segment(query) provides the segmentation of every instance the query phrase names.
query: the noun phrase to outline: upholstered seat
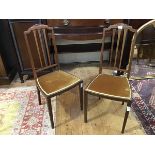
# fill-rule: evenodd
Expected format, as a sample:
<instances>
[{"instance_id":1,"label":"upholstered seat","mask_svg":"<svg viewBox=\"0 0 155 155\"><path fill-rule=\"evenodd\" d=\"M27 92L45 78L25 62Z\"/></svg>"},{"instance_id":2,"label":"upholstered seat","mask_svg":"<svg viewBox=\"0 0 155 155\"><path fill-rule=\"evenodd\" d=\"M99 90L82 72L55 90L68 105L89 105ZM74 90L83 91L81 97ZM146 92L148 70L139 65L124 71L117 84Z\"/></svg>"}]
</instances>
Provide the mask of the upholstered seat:
<instances>
[{"instance_id":1,"label":"upholstered seat","mask_svg":"<svg viewBox=\"0 0 155 155\"><path fill-rule=\"evenodd\" d=\"M99 74L89 85L85 90L86 91L91 93L91 92L96 94L101 95L105 97L116 98L120 99L120 98L128 100L132 99L131 98L131 92L128 80L126 77L119 77L108 75L103 74Z\"/></svg>"},{"instance_id":2,"label":"upholstered seat","mask_svg":"<svg viewBox=\"0 0 155 155\"><path fill-rule=\"evenodd\" d=\"M80 82L80 79L79 78L75 76L59 70L59 71L52 72L45 75L41 76L38 78L37 79L37 84L43 92L47 95L52 95L59 92L64 90Z\"/></svg>"}]
</instances>

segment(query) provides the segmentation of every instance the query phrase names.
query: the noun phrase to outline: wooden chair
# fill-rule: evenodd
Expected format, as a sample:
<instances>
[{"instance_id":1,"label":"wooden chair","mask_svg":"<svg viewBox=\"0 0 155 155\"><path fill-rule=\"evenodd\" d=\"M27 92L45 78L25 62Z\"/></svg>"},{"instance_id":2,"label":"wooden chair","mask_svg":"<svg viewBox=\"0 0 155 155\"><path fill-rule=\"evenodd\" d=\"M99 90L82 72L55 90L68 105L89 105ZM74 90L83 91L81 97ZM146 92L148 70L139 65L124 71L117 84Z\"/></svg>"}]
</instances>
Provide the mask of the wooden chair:
<instances>
[{"instance_id":1,"label":"wooden chair","mask_svg":"<svg viewBox=\"0 0 155 155\"><path fill-rule=\"evenodd\" d=\"M100 61L99 74L94 79L86 88L84 91L84 121L86 124L87 120L87 116L88 98L88 94L105 98L113 100L120 101L124 104L124 102L127 102L127 107L125 115L122 129L122 133L124 133L124 131L129 113L131 105L131 91L128 79L129 79L131 66L131 62L132 58L136 35L136 30L132 28L132 27L125 24L117 24L115 25L111 25L107 28L103 28L103 34L101 51L100 56ZM123 56L126 51L124 49L128 36L129 32L133 34L129 56L128 66L124 69L121 68L121 64L123 60ZM109 58L108 60L103 62L103 58L105 50L104 49L104 45L106 41L107 35L109 36L111 33L111 48L109 54ZM102 73L102 72L103 67L104 68L112 70L122 71L126 73L127 77L123 76L115 76Z\"/></svg>"},{"instance_id":2,"label":"wooden chair","mask_svg":"<svg viewBox=\"0 0 155 155\"><path fill-rule=\"evenodd\" d=\"M31 63L34 77L36 84L38 92L38 97L39 103L41 106L41 101L40 92L44 95L47 101L47 104L52 128L54 128L53 113L52 114L51 98L67 91L78 85L79 86L80 96L80 103L81 111L83 108L83 81L77 77L68 73L65 72L59 69L58 58L57 48L55 42L55 38L53 28L46 25L34 25L24 32L25 39L27 47L28 54L30 58ZM54 47L54 56L53 61L51 55L49 46L50 46L53 45ZM51 41L51 37L49 37L49 34L52 35L52 44ZM32 41L35 42L35 47L34 44L32 46ZM32 36L33 38L35 40L32 40ZM39 60L39 64L38 66L38 62Z\"/></svg>"},{"instance_id":3,"label":"wooden chair","mask_svg":"<svg viewBox=\"0 0 155 155\"><path fill-rule=\"evenodd\" d=\"M152 20L148 22L141 26L137 31L136 48L137 46L137 64L139 64L140 54L140 50L143 49L147 49L147 54L144 54L148 56L149 60L149 65L152 66L152 65L155 66L155 64L151 64L151 60L154 56L155 59L155 54L153 53L155 45L155 20Z\"/></svg>"}]
</instances>

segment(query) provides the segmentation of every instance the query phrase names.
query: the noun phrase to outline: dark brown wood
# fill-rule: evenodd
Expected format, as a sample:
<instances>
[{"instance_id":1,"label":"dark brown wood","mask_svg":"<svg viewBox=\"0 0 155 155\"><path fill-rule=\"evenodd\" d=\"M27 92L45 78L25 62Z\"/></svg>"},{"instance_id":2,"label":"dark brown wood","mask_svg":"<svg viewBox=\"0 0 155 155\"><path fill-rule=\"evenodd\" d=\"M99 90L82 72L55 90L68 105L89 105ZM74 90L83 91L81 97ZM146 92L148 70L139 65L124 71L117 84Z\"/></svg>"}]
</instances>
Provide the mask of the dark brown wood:
<instances>
[{"instance_id":1,"label":"dark brown wood","mask_svg":"<svg viewBox=\"0 0 155 155\"><path fill-rule=\"evenodd\" d=\"M77 44L61 45L57 45L57 50L58 48L59 53L65 53L69 52L70 53L89 52L99 51L101 48L101 43L89 43L85 44ZM106 43L105 45L105 49L110 49L110 43Z\"/></svg>"},{"instance_id":2,"label":"dark brown wood","mask_svg":"<svg viewBox=\"0 0 155 155\"><path fill-rule=\"evenodd\" d=\"M0 76L6 76L7 75L6 72L3 61L2 60L1 53L0 55Z\"/></svg>"},{"instance_id":3,"label":"dark brown wood","mask_svg":"<svg viewBox=\"0 0 155 155\"><path fill-rule=\"evenodd\" d=\"M124 23L125 23L131 26L135 29L137 29L144 24L150 20L151 19L124 19ZM126 55L123 55L121 66L121 68L126 68L128 61L130 49L130 46L129 46L131 43L132 35L129 34L127 38L127 44L125 46L125 50L128 51L124 54ZM120 73L124 73L122 72L118 72L118 76Z\"/></svg>"},{"instance_id":4,"label":"dark brown wood","mask_svg":"<svg viewBox=\"0 0 155 155\"><path fill-rule=\"evenodd\" d=\"M118 36L117 41L116 52L115 57L114 61L115 59L114 63L114 67L116 67L116 61L118 57L118 50L120 42L120 39L121 31L122 30L118 29L118 35L117 38Z\"/></svg>"},{"instance_id":5,"label":"dark brown wood","mask_svg":"<svg viewBox=\"0 0 155 155\"><path fill-rule=\"evenodd\" d=\"M109 19L111 20L105 19L64 19L48 19L47 22L48 25L54 27L54 31L57 39L63 39L80 41L85 40L89 40L100 39L102 36L102 29L110 24L118 23L123 22L123 19ZM96 51L100 48L101 44L100 43L96 44L92 44L84 43L86 44L81 44L75 43L77 44L69 45L57 45L57 46L59 53L72 52L72 53L77 52L92 52ZM108 46L104 47L108 49Z\"/></svg>"},{"instance_id":6,"label":"dark brown wood","mask_svg":"<svg viewBox=\"0 0 155 155\"><path fill-rule=\"evenodd\" d=\"M54 92L50 94L46 94L45 92L38 82L39 81L37 81L40 75L40 72L45 74L49 73L44 71L50 70L48 71L50 72L58 69L58 56L57 49L55 41L55 37L54 32L52 27L48 27L47 25L40 24L38 25L34 25L31 27L26 31L24 31L24 35L27 47L27 50L28 54L31 64L33 72L34 78L35 78L38 91L38 96L39 104L41 104L40 91L44 95L47 100L47 103L50 117L51 123L52 128L54 128L54 124L53 117L52 109L50 99L55 96L59 95L69 90L78 85L79 85L80 91L79 95L80 99L80 103L81 111L83 108L83 82L84 81L80 80L73 84L68 86L67 88L65 85L65 88L58 91ZM32 44L31 39L33 39L36 41L33 44L33 46L36 46L38 51L36 56L41 60L40 63L41 64L40 67L37 67L35 62L36 58L33 54L33 47L31 50ZM54 60L52 61L49 56L49 44L48 44L51 40L52 38L52 43L54 47ZM52 36L50 38L48 34L49 32ZM32 35L33 33L33 38L32 37L31 33ZM29 37L31 34L31 38ZM56 82L55 85L57 84Z\"/></svg>"},{"instance_id":7,"label":"dark brown wood","mask_svg":"<svg viewBox=\"0 0 155 155\"><path fill-rule=\"evenodd\" d=\"M51 98L47 98L47 105L49 113L50 120L51 122L51 126L53 130L54 128L54 124L53 115L51 102Z\"/></svg>"},{"instance_id":8,"label":"dark brown wood","mask_svg":"<svg viewBox=\"0 0 155 155\"><path fill-rule=\"evenodd\" d=\"M128 24L132 26L134 29L138 29L140 27L144 24L151 20L152 19L128 19Z\"/></svg>"},{"instance_id":9,"label":"dark brown wood","mask_svg":"<svg viewBox=\"0 0 155 155\"><path fill-rule=\"evenodd\" d=\"M45 30L50 31L53 37L54 35L52 30L53 29L45 25L35 25L31 27L26 31L24 31L24 35L27 47L28 52L32 66L32 68L35 79L37 78L37 73L46 69L49 69L58 66L57 61L58 63L57 57L55 57L55 60L52 64L49 56L49 45L47 45L47 34L44 33L45 31L44 27L45 28L47 29ZM35 38L30 37L36 41L32 44L37 47L39 59L42 60L43 58L43 62L41 61L40 60L41 65L39 69L36 64L37 63L34 63L36 58L36 54L34 57L33 53L33 49L31 49L30 42L31 41L27 38L31 35L32 31L34 35L33 37ZM39 42L37 41L36 36L38 36L39 40ZM57 51L55 51L55 56L57 55ZM42 36L43 32L44 34L42 38ZM42 54L42 58L40 57ZM55 47L55 42L54 45ZM35 29L36 27L36 31ZM46 49L45 47L46 45ZM47 58L49 59L46 59Z\"/></svg>"},{"instance_id":10,"label":"dark brown wood","mask_svg":"<svg viewBox=\"0 0 155 155\"><path fill-rule=\"evenodd\" d=\"M86 91L84 91L84 122L87 123L87 114L88 100L88 95Z\"/></svg>"},{"instance_id":11,"label":"dark brown wood","mask_svg":"<svg viewBox=\"0 0 155 155\"><path fill-rule=\"evenodd\" d=\"M41 100L40 91L37 86L37 91L38 97L39 105L41 105Z\"/></svg>"},{"instance_id":12,"label":"dark brown wood","mask_svg":"<svg viewBox=\"0 0 155 155\"><path fill-rule=\"evenodd\" d=\"M137 34L136 44L137 48L137 63L139 63L140 50L143 49L143 54L142 58L148 58L149 65L151 63L151 59L154 58L155 58L155 55L153 51L154 51L153 49L155 46L155 29L154 31L155 25L155 20L150 20L139 28L138 27Z\"/></svg>"},{"instance_id":13,"label":"dark brown wood","mask_svg":"<svg viewBox=\"0 0 155 155\"><path fill-rule=\"evenodd\" d=\"M115 37L116 29L113 29L112 36L112 40L110 54L109 52L110 56L110 66L112 62L113 53L113 49L114 47Z\"/></svg>"},{"instance_id":14,"label":"dark brown wood","mask_svg":"<svg viewBox=\"0 0 155 155\"><path fill-rule=\"evenodd\" d=\"M33 59L33 58L30 47L28 39L28 37L25 32L24 30L25 36L24 34L26 45L27 45L27 49L29 57L30 60L33 73L35 80L37 77L37 75L35 71L35 65Z\"/></svg>"},{"instance_id":15,"label":"dark brown wood","mask_svg":"<svg viewBox=\"0 0 155 155\"><path fill-rule=\"evenodd\" d=\"M48 65L46 58L46 53L45 49L43 45L43 36L41 36L41 30L39 28L37 31L39 35L40 45L41 43L41 49L43 56L43 58L45 66L43 67L47 67Z\"/></svg>"},{"instance_id":16,"label":"dark brown wood","mask_svg":"<svg viewBox=\"0 0 155 155\"><path fill-rule=\"evenodd\" d=\"M120 23L123 22L123 19L109 19L111 20L105 19L66 19L68 20L64 19L47 19L47 24L50 26L96 26L108 24Z\"/></svg>"},{"instance_id":17,"label":"dark brown wood","mask_svg":"<svg viewBox=\"0 0 155 155\"><path fill-rule=\"evenodd\" d=\"M53 28L52 29L52 44L54 48L54 58L55 62L58 66L58 68L60 68L58 60L58 52L56 44L56 40L55 35Z\"/></svg>"},{"instance_id":18,"label":"dark brown wood","mask_svg":"<svg viewBox=\"0 0 155 155\"><path fill-rule=\"evenodd\" d=\"M2 19L0 21L0 85L5 85L10 84L10 83L13 79L17 72L16 65L17 65L17 61L15 53L15 49L13 43L12 37L10 31L8 20Z\"/></svg>"},{"instance_id":19,"label":"dark brown wood","mask_svg":"<svg viewBox=\"0 0 155 155\"><path fill-rule=\"evenodd\" d=\"M131 102L130 100L127 104L127 107L125 115L123 124L121 133L124 133L125 128L127 121L129 113L128 107L129 109L131 106Z\"/></svg>"},{"instance_id":20,"label":"dark brown wood","mask_svg":"<svg viewBox=\"0 0 155 155\"><path fill-rule=\"evenodd\" d=\"M33 31L33 33L36 45L38 54L41 67L43 67L43 63L41 57L41 53L40 52L38 40L36 34L37 36L36 31Z\"/></svg>"},{"instance_id":21,"label":"dark brown wood","mask_svg":"<svg viewBox=\"0 0 155 155\"><path fill-rule=\"evenodd\" d=\"M10 29L14 44L15 49L16 49L14 53L16 54L17 60L18 63L17 68L21 81L24 82L23 79L23 75L27 75L25 74L31 75L32 73L31 65L30 62L29 57L27 53L27 49L23 32L33 25L39 23L41 23L41 20L37 19L10 19L9 22ZM36 41L32 39L31 38L32 46L34 53L33 53L36 57L35 64L36 62L37 66L40 66L39 59L40 58L36 56L37 54L37 47L33 46L33 43ZM30 38L32 37L34 36L30 36Z\"/></svg>"},{"instance_id":22,"label":"dark brown wood","mask_svg":"<svg viewBox=\"0 0 155 155\"><path fill-rule=\"evenodd\" d=\"M83 109L83 84L82 82L79 86L79 90L80 98L80 107L82 111Z\"/></svg>"},{"instance_id":23,"label":"dark brown wood","mask_svg":"<svg viewBox=\"0 0 155 155\"><path fill-rule=\"evenodd\" d=\"M101 50L100 57L100 61L99 74L102 74L102 70L103 68L108 68L114 70L114 68L118 70L123 71L127 73L127 77L128 79L130 75L131 63L131 62L133 55L134 50L135 42L137 35L136 30L134 29L130 26L123 23L120 23L118 24L111 25L107 28L103 28L103 34ZM129 98L117 96L114 96L109 90L109 94L100 92L96 92L95 90L89 90L89 86L85 89L84 94L84 122L87 122L87 114L88 98L88 94L101 97L112 100L117 101L121 101L123 106L124 102L125 102L129 103L127 105L127 110L125 115L122 129L122 133L124 133L124 131L129 113L128 107L131 107L131 100L130 96ZM121 66L123 55L126 51L124 49L125 44L128 30L129 31L131 31L133 36L132 41L130 47L130 52L129 57L128 66L126 69L122 69ZM108 31L112 32L111 35L112 38L111 47L109 58L109 60L107 63L103 63L103 57L105 49L104 47L106 35L107 32L110 32ZM110 65L107 66L108 63L109 64L110 62ZM112 81L109 81L109 85L111 82ZM112 64L112 60L114 61ZM92 80L91 82L94 84ZM106 67L103 66L106 65L106 66ZM94 79L93 79L94 81L96 80Z\"/></svg>"},{"instance_id":24,"label":"dark brown wood","mask_svg":"<svg viewBox=\"0 0 155 155\"><path fill-rule=\"evenodd\" d=\"M57 38L62 39L66 39L71 40L73 39L78 41L79 40L86 40L86 39L88 40L100 38L99 34L100 34L102 38L102 30L104 26L105 28L105 25L101 26L77 26L61 27L53 27L55 34L56 37L57 35ZM82 39L81 37L82 35Z\"/></svg>"},{"instance_id":25,"label":"dark brown wood","mask_svg":"<svg viewBox=\"0 0 155 155\"><path fill-rule=\"evenodd\" d=\"M48 60L48 64L51 65L50 54L48 45L47 40L46 34L47 35L45 31L45 29L43 29L43 34L46 48Z\"/></svg>"},{"instance_id":26,"label":"dark brown wood","mask_svg":"<svg viewBox=\"0 0 155 155\"><path fill-rule=\"evenodd\" d=\"M32 22L26 22L28 21L23 22L15 21L16 22L12 22L12 26L14 33L18 48L19 48L21 63L22 63L23 71L26 68L31 68L31 66L29 58L27 54L26 46L23 32L33 25L34 24L33 20ZM34 52L35 51L36 51L34 46L33 48L32 46ZM31 38L31 42L34 42L33 38L32 40ZM35 52L34 53L36 56Z\"/></svg>"},{"instance_id":27,"label":"dark brown wood","mask_svg":"<svg viewBox=\"0 0 155 155\"><path fill-rule=\"evenodd\" d=\"M121 52L120 63L119 64L119 68L121 68L121 64L123 56L123 53L125 45L127 32L127 29L124 29L123 40Z\"/></svg>"},{"instance_id":28,"label":"dark brown wood","mask_svg":"<svg viewBox=\"0 0 155 155\"><path fill-rule=\"evenodd\" d=\"M111 35L112 39L111 48L109 58L110 61L108 62L109 66L109 70L111 66L112 71L115 68L117 70L123 71L129 74L131 67L130 69L131 60L133 55L134 49L135 40L136 36L136 29L133 29L132 27L122 23L123 24L118 24L112 25L107 28L104 28L103 31L103 35L101 51L100 58L100 66L99 71L100 75L102 72L102 68L105 68L102 66L106 63L103 64L103 54L105 50L104 46L105 42L105 40L107 32L111 31L112 33ZM128 67L127 67L124 69L123 70L121 66L122 62L122 59L125 52L126 52L124 48L127 36L127 31L128 33L130 32L134 34L135 32L135 37L133 39L131 43L128 60ZM108 37L109 35L111 33L108 33ZM114 50L115 48L115 53L113 52ZM113 64L112 61L112 60L114 60ZM116 43L116 44L114 43L115 41ZM107 68L107 67L108 66L104 67Z\"/></svg>"}]
</instances>

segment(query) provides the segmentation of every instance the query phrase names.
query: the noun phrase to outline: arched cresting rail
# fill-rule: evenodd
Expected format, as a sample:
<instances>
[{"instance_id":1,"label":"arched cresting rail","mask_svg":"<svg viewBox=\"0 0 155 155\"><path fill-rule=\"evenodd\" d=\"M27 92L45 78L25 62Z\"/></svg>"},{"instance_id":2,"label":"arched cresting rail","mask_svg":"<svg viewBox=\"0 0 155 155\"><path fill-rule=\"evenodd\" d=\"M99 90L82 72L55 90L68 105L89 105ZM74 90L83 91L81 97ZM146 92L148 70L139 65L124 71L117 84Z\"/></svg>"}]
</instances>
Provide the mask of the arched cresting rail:
<instances>
[{"instance_id":1,"label":"arched cresting rail","mask_svg":"<svg viewBox=\"0 0 155 155\"><path fill-rule=\"evenodd\" d=\"M154 54L155 52L153 51L153 47L155 44L155 20L152 20L148 22L143 25L137 30L137 34L136 45L138 49L139 49L139 48L143 48L147 47L151 49L149 50L152 50L147 53L149 60L149 64L151 67L151 60L153 56L155 59L155 54ZM139 63L140 53L139 50L138 50L137 59L137 63ZM155 67L155 64L154 65Z\"/></svg>"},{"instance_id":2,"label":"arched cresting rail","mask_svg":"<svg viewBox=\"0 0 155 155\"><path fill-rule=\"evenodd\" d=\"M138 30L137 28L136 48L137 48L137 62L136 66L138 71L139 69L139 75L137 72L137 76L136 74L135 76L133 72L132 79L146 79L155 78L155 20L150 20L150 21L141 26Z\"/></svg>"}]
</instances>

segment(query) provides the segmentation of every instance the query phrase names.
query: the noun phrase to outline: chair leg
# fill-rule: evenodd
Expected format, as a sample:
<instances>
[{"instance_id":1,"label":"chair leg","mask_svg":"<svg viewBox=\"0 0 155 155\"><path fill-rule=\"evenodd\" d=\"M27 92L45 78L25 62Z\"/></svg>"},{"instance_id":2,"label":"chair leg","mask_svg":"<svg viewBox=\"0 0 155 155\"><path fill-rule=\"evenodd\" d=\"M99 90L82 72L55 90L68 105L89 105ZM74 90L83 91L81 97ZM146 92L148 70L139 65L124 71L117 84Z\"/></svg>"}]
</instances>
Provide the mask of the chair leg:
<instances>
[{"instance_id":1,"label":"chair leg","mask_svg":"<svg viewBox=\"0 0 155 155\"><path fill-rule=\"evenodd\" d=\"M123 124L121 133L124 133L125 128L127 121L130 109L131 105L131 101L130 100L127 104L127 107L125 115Z\"/></svg>"},{"instance_id":2,"label":"chair leg","mask_svg":"<svg viewBox=\"0 0 155 155\"><path fill-rule=\"evenodd\" d=\"M80 109L83 110L83 83L80 83L79 88L80 100Z\"/></svg>"},{"instance_id":3,"label":"chair leg","mask_svg":"<svg viewBox=\"0 0 155 155\"><path fill-rule=\"evenodd\" d=\"M149 52L149 63L151 63L152 57L152 53L153 49L152 45L150 45Z\"/></svg>"},{"instance_id":4,"label":"chair leg","mask_svg":"<svg viewBox=\"0 0 155 155\"><path fill-rule=\"evenodd\" d=\"M88 95L86 91L84 91L84 122L87 123L87 113L88 99Z\"/></svg>"},{"instance_id":5,"label":"chair leg","mask_svg":"<svg viewBox=\"0 0 155 155\"><path fill-rule=\"evenodd\" d=\"M139 65L139 59L140 51L140 47L137 47L137 65Z\"/></svg>"},{"instance_id":6,"label":"chair leg","mask_svg":"<svg viewBox=\"0 0 155 155\"><path fill-rule=\"evenodd\" d=\"M41 105L41 100L40 91L37 86L37 91L38 97L39 105Z\"/></svg>"},{"instance_id":7,"label":"chair leg","mask_svg":"<svg viewBox=\"0 0 155 155\"><path fill-rule=\"evenodd\" d=\"M47 104L50 118L52 130L54 127L53 114L52 110L51 99L49 98L47 98Z\"/></svg>"},{"instance_id":8,"label":"chair leg","mask_svg":"<svg viewBox=\"0 0 155 155\"><path fill-rule=\"evenodd\" d=\"M122 101L122 105L124 105L124 101Z\"/></svg>"}]
</instances>

